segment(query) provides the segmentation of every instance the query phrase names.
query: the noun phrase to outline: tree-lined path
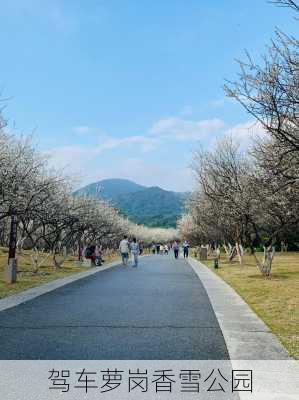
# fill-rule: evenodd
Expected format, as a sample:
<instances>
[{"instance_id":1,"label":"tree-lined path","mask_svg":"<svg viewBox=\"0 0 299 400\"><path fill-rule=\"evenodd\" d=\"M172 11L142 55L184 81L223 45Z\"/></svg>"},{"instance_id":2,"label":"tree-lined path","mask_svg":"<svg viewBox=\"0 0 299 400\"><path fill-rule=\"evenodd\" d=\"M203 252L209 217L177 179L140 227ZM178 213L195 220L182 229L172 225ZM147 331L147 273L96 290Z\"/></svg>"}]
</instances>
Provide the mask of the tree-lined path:
<instances>
[{"instance_id":1,"label":"tree-lined path","mask_svg":"<svg viewBox=\"0 0 299 400\"><path fill-rule=\"evenodd\" d=\"M141 258L139 268L117 266L60 288L13 308L0 312L0 338L2 345L0 349L0 359L221 359L229 359L225 343L215 315L204 287L189 265L183 260L175 260L170 256L151 256Z\"/></svg>"}]
</instances>

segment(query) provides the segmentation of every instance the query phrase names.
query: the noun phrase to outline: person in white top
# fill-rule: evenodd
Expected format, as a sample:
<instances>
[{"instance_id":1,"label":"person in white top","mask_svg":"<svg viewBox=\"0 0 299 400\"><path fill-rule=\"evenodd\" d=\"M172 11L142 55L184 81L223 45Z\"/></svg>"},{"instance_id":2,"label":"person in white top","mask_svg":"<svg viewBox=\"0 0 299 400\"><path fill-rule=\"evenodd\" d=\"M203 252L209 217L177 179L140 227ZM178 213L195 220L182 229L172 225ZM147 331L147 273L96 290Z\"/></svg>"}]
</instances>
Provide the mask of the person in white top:
<instances>
[{"instance_id":1,"label":"person in white top","mask_svg":"<svg viewBox=\"0 0 299 400\"><path fill-rule=\"evenodd\" d=\"M184 258L188 258L189 252L189 243L185 240L183 244L183 252Z\"/></svg>"},{"instance_id":2,"label":"person in white top","mask_svg":"<svg viewBox=\"0 0 299 400\"><path fill-rule=\"evenodd\" d=\"M119 250L121 254L122 260L124 266L127 266L129 257L129 242L127 236L125 235L123 239L123 241L122 239L119 246Z\"/></svg>"},{"instance_id":3,"label":"person in white top","mask_svg":"<svg viewBox=\"0 0 299 400\"><path fill-rule=\"evenodd\" d=\"M132 242L130 246L131 246L131 251L134 261L134 265L132 266L137 267L138 265L138 259L140 248L139 250L139 245L135 237L134 237Z\"/></svg>"},{"instance_id":4,"label":"person in white top","mask_svg":"<svg viewBox=\"0 0 299 400\"><path fill-rule=\"evenodd\" d=\"M164 247L164 254L168 255L169 249L167 244L165 244Z\"/></svg>"}]
</instances>

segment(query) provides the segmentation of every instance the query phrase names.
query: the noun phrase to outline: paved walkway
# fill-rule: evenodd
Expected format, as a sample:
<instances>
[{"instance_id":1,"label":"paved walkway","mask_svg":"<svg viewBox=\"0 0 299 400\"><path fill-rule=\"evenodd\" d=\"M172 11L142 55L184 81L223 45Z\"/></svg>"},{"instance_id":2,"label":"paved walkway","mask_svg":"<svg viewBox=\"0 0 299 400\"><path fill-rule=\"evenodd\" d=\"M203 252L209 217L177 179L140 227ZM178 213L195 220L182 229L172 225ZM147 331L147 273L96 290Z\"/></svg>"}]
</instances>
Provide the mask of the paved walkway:
<instances>
[{"instance_id":1,"label":"paved walkway","mask_svg":"<svg viewBox=\"0 0 299 400\"><path fill-rule=\"evenodd\" d=\"M170 256L152 256L142 258L138 269L117 266L69 284L12 308L0 312L0 359L159 359L229 359L225 342L216 317L205 289L188 263L183 260L175 260Z\"/></svg>"},{"instance_id":2,"label":"paved walkway","mask_svg":"<svg viewBox=\"0 0 299 400\"><path fill-rule=\"evenodd\" d=\"M181 259L176 260L170 255L145 257L140 259L139 269L125 268L115 263L43 285L9 297L0 301L0 359L178 359L288 360L287 353L267 327L231 287L201 263L191 258L188 263Z\"/></svg>"}]
</instances>

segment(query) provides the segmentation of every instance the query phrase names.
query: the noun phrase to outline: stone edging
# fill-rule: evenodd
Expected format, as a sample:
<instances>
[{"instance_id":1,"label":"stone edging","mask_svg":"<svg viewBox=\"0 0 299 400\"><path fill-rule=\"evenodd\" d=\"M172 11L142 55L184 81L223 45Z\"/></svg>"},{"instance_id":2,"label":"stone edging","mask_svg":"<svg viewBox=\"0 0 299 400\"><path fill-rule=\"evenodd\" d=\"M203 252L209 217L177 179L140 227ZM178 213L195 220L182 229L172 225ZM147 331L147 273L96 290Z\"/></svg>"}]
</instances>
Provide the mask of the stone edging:
<instances>
[{"instance_id":1,"label":"stone edging","mask_svg":"<svg viewBox=\"0 0 299 400\"><path fill-rule=\"evenodd\" d=\"M214 273L207 267L190 256L188 261L190 265L203 284L206 290L222 331L228 350L231 360L284 360L289 359L288 353L279 342L275 336L264 323L251 309L248 305L227 283Z\"/></svg>"}]
</instances>

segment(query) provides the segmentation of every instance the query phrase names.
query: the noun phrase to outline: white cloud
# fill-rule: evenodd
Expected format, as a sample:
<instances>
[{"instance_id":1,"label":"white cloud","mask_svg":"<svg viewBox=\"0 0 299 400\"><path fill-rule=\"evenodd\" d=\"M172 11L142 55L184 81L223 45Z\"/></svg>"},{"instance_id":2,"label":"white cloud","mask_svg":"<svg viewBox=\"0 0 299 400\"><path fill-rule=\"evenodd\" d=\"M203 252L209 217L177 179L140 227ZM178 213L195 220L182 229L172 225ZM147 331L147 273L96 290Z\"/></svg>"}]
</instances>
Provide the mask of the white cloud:
<instances>
[{"instance_id":1,"label":"white cloud","mask_svg":"<svg viewBox=\"0 0 299 400\"><path fill-rule=\"evenodd\" d=\"M57 168L66 168L72 170L74 170L76 174L81 168L85 167L85 166L90 158L90 149L86 146L82 146L75 145L71 146L63 146L50 149L44 153L49 157L49 161L51 165Z\"/></svg>"},{"instance_id":2,"label":"white cloud","mask_svg":"<svg viewBox=\"0 0 299 400\"><path fill-rule=\"evenodd\" d=\"M88 145L81 145L63 146L50 149L46 153L50 158L50 164L58 168L63 168L72 171L76 174L81 174L82 170L88 169L90 163L96 159L96 157L106 151L121 148L136 148L136 153L147 152L155 148L159 143L159 139L142 136L129 136L131 137L119 138L106 137L101 143L92 146Z\"/></svg>"},{"instance_id":3,"label":"white cloud","mask_svg":"<svg viewBox=\"0 0 299 400\"><path fill-rule=\"evenodd\" d=\"M220 119L216 119L194 121L172 117L160 120L153 124L147 135L136 135L118 138L105 135L101 136L94 136L94 145L88 144L56 147L47 152L51 157L50 164L58 168L64 168L66 172L81 179L82 184L105 178L128 178L148 186L160 186L167 189L180 191L191 190L192 184L192 178L190 170L182 165L182 154L175 153L175 157L180 157L178 164L174 160L169 164L163 160L163 149L168 148L164 144L170 140L179 143L184 141L191 142L201 140L202 144L210 147L214 144L216 139L230 134L240 143L243 148L247 148L251 141L252 137L264 135L264 131L261 125L250 121L230 126ZM158 148L161 154L161 162L152 162L148 155L145 160L141 154ZM106 162L98 155L115 150L111 157L105 157ZM87 133L90 129L87 125L78 127L78 132ZM190 149L190 161L192 156Z\"/></svg>"},{"instance_id":4,"label":"white cloud","mask_svg":"<svg viewBox=\"0 0 299 400\"><path fill-rule=\"evenodd\" d=\"M164 142L170 138L175 141L187 141L210 140L212 135L215 139L227 135L231 135L243 145L248 146L253 137L264 135L264 131L261 125L250 121L230 126L220 119L216 119L194 121L171 117L170 118L162 119L153 124L149 131L149 135L137 135L120 138L111 137L106 135L102 136L100 141L92 146L90 144L65 146L54 148L49 151L58 166L64 166L70 164L85 164L82 160L86 159L91 160L106 151L122 148L133 148L137 154L141 152L148 152L154 150ZM82 126L73 127L75 131L83 135L92 131L90 126Z\"/></svg>"},{"instance_id":5,"label":"white cloud","mask_svg":"<svg viewBox=\"0 0 299 400\"><path fill-rule=\"evenodd\" d=\"M253 121L248 121L234 125L229 125L222 120L217 118L206 120L200 120L198 121L183 119L175 117L168 118L162 119L153 124L149 132L152 136L157 137L162 141L170 138L175 141L200 141L204 144L213 145L214 141L226 135L231 135L241 144L243 148L248 148L255 137L262 137L265 135L265 131L261 124Z\"/></svg>"},{"instance_id":6,"label":"white cloud","mask_svg":"<svg viewBox=\"0 0 299 400\"><path fill-rule=\"evenodd\" d=\"M121 147L133 147L135 146L137 150L141 149L141 151L146 152L152 150L159 144L159 140L157 138L153 138L144 136L140 136L130 136L122 138L108 138L98 145L93 148L94 153L99 154L106 150L109 150Z\"/></svg>"},{"instance_id":7,"label":"white cloud","mask_svg":"<svg viewBox=\"0 0 299 400\"><path fill-rule=\"evenodd\" d=\"M257 137L261 137L265 135L265 131L261 124L253 121L249 121L247 122L238 124L231 127L224 132L226 134L232 135L233 139L234 138L241 143L240 144L244 147L247 147L251 143L253 138Z\"/></svg>"},{"instance_id":8,"label":"white cloud","mask_svg":"<svg viewBox=\"0 0 299 400\"><path fill-rule=\"evenodd\" d=\"M89 134L94 130L92 128L86 125L79 125L81 126L77 126L73 127L73 131L78 134L80 135L84 135Z\"/></svg>"},{"instance_id":9,"label":"white cloud","mask_svg":"<svg viewBox=\"0 0 299 400\"><path fill-rule=\"evenodd\" d=\"M258 123L253 121L249 121L241 123L234 125L228 126L222 131L220 131L218 135L215 135L209 143L208 146L211 150L214 146L219 138L220 139L225 136L230 136L240 145L243 150L247 150L253 143L257 137L262 137L265 135L265 131L262 126Z\"/></svg>"},{"instance_id":10,"label":"white cloud","mask_svg":"<svg viewBox=\"0 0 299 400\"><path fill-rule=\"evenodd\" d=\"M215 118L215 119L195 121L178 118L174 117L169 117L171 118L162 119L156 122L151 128L149 132L153 135L162 137L166 137L170 136L174 139L181 140L181 141L188 140L194 140L196 141L207 137L212 134L216 134L224 130L227 126L222 120Z\"/></svg>"},{"instance_id":11,"label":"white cloud","mask_svg":"<svg viewBox=\"0 0 299 400\"><path fill-rule=\"evenodd\" d=\"M209 107L218 108L220 108L230 103L232 103L237 104L236 100L232 98L226 96L224 97L212 100L208 103Z\"/></svg>"}]
</instances>

